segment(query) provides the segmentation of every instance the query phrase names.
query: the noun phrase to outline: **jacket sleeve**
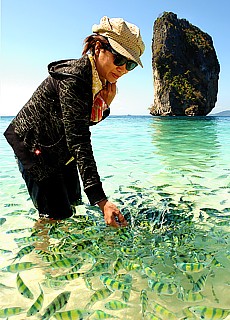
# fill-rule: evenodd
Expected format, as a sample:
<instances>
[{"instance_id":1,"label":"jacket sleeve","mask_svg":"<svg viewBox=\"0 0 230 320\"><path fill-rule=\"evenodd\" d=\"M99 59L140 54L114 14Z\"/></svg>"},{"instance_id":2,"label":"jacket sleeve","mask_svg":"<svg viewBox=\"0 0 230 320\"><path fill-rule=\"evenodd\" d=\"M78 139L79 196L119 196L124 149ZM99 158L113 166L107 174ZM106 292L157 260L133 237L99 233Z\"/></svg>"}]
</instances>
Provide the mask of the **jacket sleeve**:
<instances>
[{"instance_id":1,"label":"jacket sleeve","mask_svg":"<svg viewBox=\"0 0 230 320\"><path fill-rule=\"evenodd\" d=\"M90 84L85 83L80 79L70 77L59 82L59 96L67 144L70 151L74 156L80 173L84 188L84 190L92 206L93 205L107 198L103 190L93 153L91 142L91 134L89 129L90 121L90 116L92 105L92 89Z\"/></svg>"}]
</instances>

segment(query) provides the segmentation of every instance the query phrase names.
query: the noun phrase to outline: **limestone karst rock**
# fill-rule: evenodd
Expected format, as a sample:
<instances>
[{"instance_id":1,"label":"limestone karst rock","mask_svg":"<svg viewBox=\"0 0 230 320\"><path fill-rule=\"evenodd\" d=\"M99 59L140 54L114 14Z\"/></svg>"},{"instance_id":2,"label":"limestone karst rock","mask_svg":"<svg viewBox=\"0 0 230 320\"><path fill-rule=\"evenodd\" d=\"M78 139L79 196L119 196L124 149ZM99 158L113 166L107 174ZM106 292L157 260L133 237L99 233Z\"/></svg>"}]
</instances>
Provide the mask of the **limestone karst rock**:
<instances>
[{"instance_id":1,"label":"limestone karst rock","mask_svg":"<svg viewBox=\"0 0 230 320\"><path fill-rule=\"evenodd\" d=\"M154 82L154 102L150 109L150 114L155 115L170 115L181 116L185 115L194 116L201 116L206 115L214 108L217 98L219 73L220 67L211 36L201 30L184 19L178 19L176 14L169 12L165 12L162 16L156 19L154 23L152 46L152 62Z\"/></svg>"}]
</instances>

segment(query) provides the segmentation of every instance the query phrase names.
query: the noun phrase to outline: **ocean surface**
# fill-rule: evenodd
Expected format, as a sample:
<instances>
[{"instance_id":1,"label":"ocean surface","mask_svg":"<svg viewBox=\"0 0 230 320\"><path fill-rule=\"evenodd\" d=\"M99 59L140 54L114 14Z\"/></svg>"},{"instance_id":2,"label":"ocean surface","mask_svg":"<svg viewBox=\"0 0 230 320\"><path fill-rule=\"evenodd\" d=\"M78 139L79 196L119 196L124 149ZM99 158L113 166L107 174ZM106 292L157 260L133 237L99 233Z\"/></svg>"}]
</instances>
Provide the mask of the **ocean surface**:
<instances>
[{"instance_id":1,"label":"ocean surface","mask_svg":"<svg viewBox=\"0 0 230 320\"><path fill-rule=\"evenodd\" d=\"M84 204L77 207L77 214L72 218L56 223L37 223L38 215L30 199L24 182L18 170L11 147L7 143L2 134L12 118L8 117L0 117L0 158L0 318L21 319L120 319L124 320L153 319L230 319L230 278L230 117L164 117L138 116L112 116L91 129L93 150L104 189L110 200L118 206L129 222L128 228L116 229L106 226L100 212L96 207L90 206L84 192L83 197Z\"/></svg>"}]
</instances>

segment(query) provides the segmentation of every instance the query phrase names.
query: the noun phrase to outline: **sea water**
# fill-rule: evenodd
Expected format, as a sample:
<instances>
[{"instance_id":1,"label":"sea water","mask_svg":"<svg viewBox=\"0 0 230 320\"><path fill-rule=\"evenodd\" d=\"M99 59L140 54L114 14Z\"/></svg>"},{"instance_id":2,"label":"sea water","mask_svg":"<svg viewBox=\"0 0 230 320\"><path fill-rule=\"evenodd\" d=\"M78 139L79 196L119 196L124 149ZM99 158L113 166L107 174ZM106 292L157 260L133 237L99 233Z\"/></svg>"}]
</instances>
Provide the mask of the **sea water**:
<instances>
[{"instance_id":1,"label":"sea water","mask_svg":"<svg viewBox=\"0 0 230 320\"><path fill-rule=\"evenodd\" d=\"M230 309L230 196L229 192L230 182L229 150L230 146L230 117L204 117L111 116L91 129L94 154L104 189L110 200L118 206L129 222L129 227L119 230L105 226L101 213L94 207L90 206L83 192L83 205L78 206L76 216L56 224L37 225L38 215L27 192L24 182L18 170L12 149L7 143L2 134L13 117L1 117L0 140L1 161L0 168L1 219L0 234L0 309L16 307L21 307L24 311L10 319L39 319L53 299L65 291L72 292L67 303L60 311L78 309L88 309L89 315L76 317L72 319L104 319L105 315L100 317L96 311L101 310L119 319L150 319L155 314L160 319L192 319L196 317L187 309L194 306ZM26 313L40 293L40 286L44 294L43 308L30 318ZM29 299L19 293L16 282L17 273L24 280L25 284L34 294L34 299ZM73 273L72 268L80 263L77 280L55 281L55 276ZM93 294L102 288L111 288L110 296L97 298L91 305L88 304ZM127 290L109 287L102 279L106 277L125 284ZM121 309L109 310L107 302L119 301ZM15 263L22 263L20 270L3 269ZM141 300L141 290L146 290L148 300L145 305ZM21 249L33 245L30 252L22 252L18 255ZM25 268L25 262L31 262L36 265L30 269ZM159 283L160 287L151 288L151 281ZM175 285L176 291L171 293L168 285ZM204 280L199 289L196 287L202 276ZM147 267L156 272L150 277ZM206 315L208 319L223 319ZM66 266L62 259L70 259ZM121 306L121 302L126 303L127 307ZM188 270L190 264L195 270ZM180 270L179 266L183 266L184 270ZM39 238L33 240L34 235ZM73 263L71 257L76 259Z\"/></svg>"}]
</instances>

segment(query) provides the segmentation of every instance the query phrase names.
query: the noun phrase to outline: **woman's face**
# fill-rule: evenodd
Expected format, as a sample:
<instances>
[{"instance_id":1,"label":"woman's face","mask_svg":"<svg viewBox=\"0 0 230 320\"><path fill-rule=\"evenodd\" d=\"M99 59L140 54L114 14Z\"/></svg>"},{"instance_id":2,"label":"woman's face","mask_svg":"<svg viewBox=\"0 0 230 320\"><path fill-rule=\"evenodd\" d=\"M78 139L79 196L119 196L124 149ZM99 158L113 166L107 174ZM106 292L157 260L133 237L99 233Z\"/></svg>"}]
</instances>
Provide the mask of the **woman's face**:
<instances>
[{"instance_id":1,"label":"woman's face","mask_svg":"<svg viewBox=\"0 0 230 320\"><path fill-rule=\"evenodd\" d=\"M98 72L100 78L102 82L109 81L110 83L114 83L122 76L128 72L126 69L126 64L119 66L114 65L113 60L114 62L114 55L109 51L102 48L101 49L101 44L98 40L95 47L95 56L94 54L96 68Z\"/></svg>"}]
</instances>

